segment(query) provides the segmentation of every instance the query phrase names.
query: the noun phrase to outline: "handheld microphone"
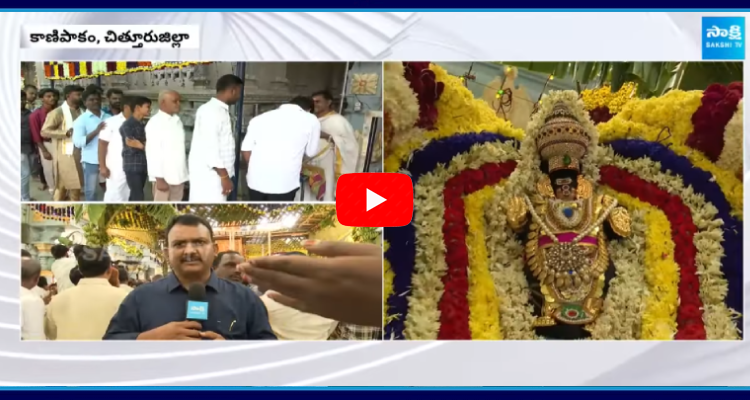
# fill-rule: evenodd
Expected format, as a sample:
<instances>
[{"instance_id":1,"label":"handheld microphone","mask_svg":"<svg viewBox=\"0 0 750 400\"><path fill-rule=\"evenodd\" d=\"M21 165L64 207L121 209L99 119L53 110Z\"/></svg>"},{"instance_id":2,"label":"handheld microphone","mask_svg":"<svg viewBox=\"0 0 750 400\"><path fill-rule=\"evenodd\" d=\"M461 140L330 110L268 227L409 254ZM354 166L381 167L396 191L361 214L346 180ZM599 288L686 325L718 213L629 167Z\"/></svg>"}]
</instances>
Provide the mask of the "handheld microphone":
<instances>
[{"instance_id":1,"label":"handheld microphone","mask_svg":"<svg viewBox=\"0 0 750 400\"><path fill-rule=\"evenodd\" d=\"M206 291L205 286L199 283L194 283L189 286L188 291L188 300L187 305L186 320L199 322L203 325L204 321L208 320L208 308L209 304L206 298Z\"/></svg>"}]
</instances>

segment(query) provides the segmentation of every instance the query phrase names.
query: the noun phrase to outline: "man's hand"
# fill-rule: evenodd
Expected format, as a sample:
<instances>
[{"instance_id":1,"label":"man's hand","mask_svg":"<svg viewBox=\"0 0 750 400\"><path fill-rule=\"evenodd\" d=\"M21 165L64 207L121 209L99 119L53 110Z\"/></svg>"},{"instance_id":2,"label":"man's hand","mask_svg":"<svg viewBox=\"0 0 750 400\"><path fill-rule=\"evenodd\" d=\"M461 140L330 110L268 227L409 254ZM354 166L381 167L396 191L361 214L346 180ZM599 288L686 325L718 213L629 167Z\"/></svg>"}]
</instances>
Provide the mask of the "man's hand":
<instances>
[{"instance_id":1,"label":"man's hand","mask_svg":"<svg viewBox=\"0 0 750 400\"><path fill-rule=\"evenodd\" d=\"M195 321L180 321L178 322L171 322L167 324L149 331L141 333L137 338L137 340L200 340L202 336L200 331L201 327L201 324Z\"/></svg>"},{"instance_id":2,"label":"man's hand","mask_svg":"<svg viewBox=\"0 0 750 400\"><path fill-rule=\"evenodd\" d=\"M222 191L222 195L226 196L230 194L232 192L233 188L233 183L231 179L230 179L228 175L225 176L221 178Z\"/></svg>"},{"instance_id":3,"label":"man's hand","mask_svg":"<svg viewBox=\"0 0 750 400\"><path fill-rule=\"evenodd\" d=\"M45 145L41 145L40 147L42 154L43 158L46 160L52 160L53 158L51 154L44 146Z\"/></svg>"},{"instance_id":4,"label":"man's hand","mask_svg":"<svg viewBox=\"0 0 750 400\"><path fill-rule=\"evenodd\" d=\"M156 178L156 187L158 191L164 192L168 192L169 190L169 184L162 178Z\"/></svg>"},{"instance_id":5,"label":"man's hand","mask_svg":"<svg viewBox=\"0 0 750 400\"><path fill-rule=\"evenodd\" d=\"M268 295L273 300L301 311L348 323L371 326L382 326L382 248L376 245L341 242L328 242L308 241L305 245L309 253L319 255L328 258L317 258L297 256L273 257L261 257L239 265L238 269L248 275L253 283L263 291L272 290Z\"/></svg>"},{"instance_id":6,"label":"man's hand","mask_svg":"<svg viewBox=\"0 0 750 400\"><path fill-rule=\"evenodd\" d=\"M130 147L142 150L146 149L145 148L144 144L142 143L138 140L130 138L126 138L126 145Z\"/></svg>"},{"instance_id":7,"label":"man's hand","mask_svg":"<svg viewBox=\"0 0 750 400\"><path fill-rule=\"evenodd\" d=\"M73 133L73 128L71 128L66 132L66 136L68 137L71 137Z\"/></svg>"},{"instance_id":8,"label":"man's hand","mask_svg":"<svg viewBox=\"0 0 750 400\"><path fill-rule=\"evenodd\" d=\"M325 132L320 131L320 138L325 140L329 140L331 139L331 135Z\"/></svg>"},{"instance_id":9,"label":"man's hand","mask_svg":"<svg viewBox=\"0 0 750 400\"><path fill-rule=\"evenodd\" d=\"M226 339L222 336L214 332L208 331L204 332L200 332L201 337L205 339L212 340L224 340Z\"/></svg>"},{"instance_id":10,"label":"man's hand","mask_svg":"<svg viewBox=\"0 0 750 400\"><path fill-rule=\"evenodd\" d=\"M108 179L110 176L110 171L106 166L102 165L100 165L99 168L100 175L106 179Z\"/></svg>"},{"instance_id":11,"label":"man's hand","mask_svg":"<svg viewBox=\"0 0 750 400\"><path fill-rule=\"evenodd\" d=\"M53 294L50 290L43 298L44 304L47 305L49 304L53 296Z\"/></svg>"},{"instance_id":12,"label":"man's hand","mask_svg":"<svg viewBox=\"0 0 750 400\"><path fill-rule=\"evenodd\" d=\"M98 133L102 131L102 130L106 128L106 122L102 120L95 130Z\"/></svg>"}]
</instances>

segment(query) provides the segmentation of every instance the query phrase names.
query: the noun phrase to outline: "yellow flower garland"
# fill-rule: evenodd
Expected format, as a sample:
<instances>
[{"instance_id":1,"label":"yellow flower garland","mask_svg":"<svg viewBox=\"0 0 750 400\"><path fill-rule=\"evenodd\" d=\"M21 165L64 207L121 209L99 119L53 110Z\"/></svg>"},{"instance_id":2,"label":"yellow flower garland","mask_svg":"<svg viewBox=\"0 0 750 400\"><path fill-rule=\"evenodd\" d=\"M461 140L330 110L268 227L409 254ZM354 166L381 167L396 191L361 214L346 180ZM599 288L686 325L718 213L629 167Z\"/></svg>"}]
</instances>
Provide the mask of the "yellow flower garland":
<instances>
[{"instance_id":1,"label":"yellow flower garland","mask_svg":"<svg viewBox=\"0 0 750 400\"><path fill-rule=\"evenodd\" d=\"M743 210L743 184L735 175L718 167L699 152L677 143L673 143L670 147L675 153L688 158L693 165L712 174L733 209L733 214L742 220ZM618 116L609 121L597 126L601 137L607 137L607 141L629 138L640 138L644 140L655 142L666 136L662 129L641 123L623 119Z\"/></svg>"},{"instance_id":2,"label":"yellow flower garland","mask_svg":"<svg viewBox=\"0 0 750 400\"><path fill-rule=\"evenodd\" d=\"M393 294L393 281L396 274L392 271L390 263L384 255L383 260L383 326L385 327L389 321L389 317L388 300ZM388 251L390 244L385 240L383 245L384 253Z\"/></svg>"},{"instance_id":3,"label":"yellow flower garland","mask_svg":"<svg viewBox=\"0 0 750 400\"><path fill-rule=\"evenodd\" d=\"M618 91L613 93L610 86L606 85L600 88L582 90L581 97L585 104L585 109L588 111L602 107L607 107L612 115L620 112L623 106L635 96L638 85L633 82L627 82Z\"/></svg>"},{"instance_id":4,"label":"yellow flower garland","mask_svg":"<svg viewBox=\"0 0 750 400\"><path fill-rule=\"evenodd\" d=\"M495 187L486 187L464 197L465 214L468 224L467 241L466 245L468 250L469 260L469 287L468 298L470 314L469 321L469 327L471 332L472 340L501 340L503 336L500 322L498 293L496 293L492 276L490 272L486 237L485 233L484 212L485 203L494 196Z\"/></svg>"},{"instance_id":5,"label":"yellow flower garland","mask_svg":"<svg viewBox=\"0 0 750 400\"><path fill-rule=\"evenodd\" d=\"M616 115L613 119L629 121L636 123L641 123L652 127L656 127L661 131L665 128L669 129L662 132L660 137L650 138L646 140L659 141L666 144L675 144L684 145L687 138L693 131L692 116L700 106L703 93L699 91L677 91L669 92L663 96L644 99L633 99L624 105L620 113ZM611 140L601 131L601 125L599 125L602 142Z\"/></svg>"},{"instance_id":6,"label":"yellow flower garland","mask_svg":"<svg viewBox=\"0 0 750 400\"><path fill-rule=\"evenodd\" d=\"M424 131L423 135L410 135L410 139L394 147L391 154L385 161L385 172L397 172L400 168L402 163L416 150L421 148L432 140L453 136L459 134L469 134L483 132L489 132L520 140L524 135L523 130L513 127L511 123L498 117L486 102L481 99L476 99L471 91L462 84L459 78L450 75L442 68L435 64L431 64L430 69L435 73L437 82L444 82L445 88L436 105L438 112L438 119L436 125L437 130ZM407 84L406 88L412 89Z\"/></svg>"},{"instance_id":7,"label":"yellow flower garland","mask_svg":"<svg viewBox=\"0 0 750 400\"><path fill-rule=\"evenodd\" d=\"M648 229L646 233L645 264L645 276L649 289L645 309L642 316L642 323L641 340L672 340L677 330L676 313L679 302L678 287L680 278L678 265L674 260L674 250L675 246L671 239L671 226L666 216L661 210L628 195L614 191L608 187L604 187L604 192L614 196L624 206L630 210L639 209L646 210L645 217L645 222Z\"/></svg>"}]
</instances>

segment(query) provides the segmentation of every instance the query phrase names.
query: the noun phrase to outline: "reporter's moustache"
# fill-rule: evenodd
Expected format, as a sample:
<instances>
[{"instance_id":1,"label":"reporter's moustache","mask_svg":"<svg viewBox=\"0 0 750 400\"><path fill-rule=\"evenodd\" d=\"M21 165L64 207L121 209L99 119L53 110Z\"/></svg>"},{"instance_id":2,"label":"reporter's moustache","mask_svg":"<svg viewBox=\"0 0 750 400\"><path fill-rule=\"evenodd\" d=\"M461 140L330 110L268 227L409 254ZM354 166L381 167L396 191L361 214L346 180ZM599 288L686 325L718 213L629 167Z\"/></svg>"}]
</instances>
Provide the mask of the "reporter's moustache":
<instances>
[{"instance_id":1,"label":"reporter's moustache","mask_svg":"<svg viewBox=\"0 0 750 400\"><path fill-rule=\"evenodd\" d=\"M191 262L202 261L200 255L197 253L188 253L190 254L183 255L180 260L182 262Z\"/></svg>"}]
</instances>

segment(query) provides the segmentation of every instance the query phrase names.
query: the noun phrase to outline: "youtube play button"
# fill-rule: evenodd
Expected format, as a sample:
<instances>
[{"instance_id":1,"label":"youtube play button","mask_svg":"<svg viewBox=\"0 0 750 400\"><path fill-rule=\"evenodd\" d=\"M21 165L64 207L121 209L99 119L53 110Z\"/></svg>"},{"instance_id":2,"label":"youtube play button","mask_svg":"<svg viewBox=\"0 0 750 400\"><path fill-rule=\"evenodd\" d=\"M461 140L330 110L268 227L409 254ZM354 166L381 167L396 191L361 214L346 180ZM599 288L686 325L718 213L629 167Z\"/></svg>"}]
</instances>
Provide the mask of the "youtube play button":
<instances>
[{"instance_id":1,"label":"youtube play button","mask_svg":"<svg viewBox=\"0 0 750 400\"><path fill-rule=\"evenodd\" d=\"M383 203L388 200L380 196L369 189L366 189L366 212L368 212L375 207Z\"/></svg>"},{"instance_id":2,"label":"youtube play button","mask_svg":"<svg viewBox=\"0 0 750 400\"><path fill-rule=\"evenodd\" d=\"M396 173L352 173L343 175L337 180L336 191L336 208L338 221L343 225L353 227L398 227L407 225L412 221L413 207L413 187L411 178L407 175Z\"/></svg>"}]
</instances>

